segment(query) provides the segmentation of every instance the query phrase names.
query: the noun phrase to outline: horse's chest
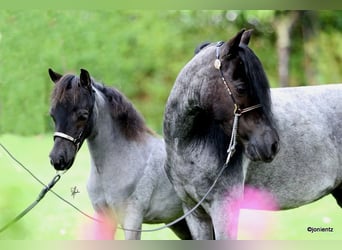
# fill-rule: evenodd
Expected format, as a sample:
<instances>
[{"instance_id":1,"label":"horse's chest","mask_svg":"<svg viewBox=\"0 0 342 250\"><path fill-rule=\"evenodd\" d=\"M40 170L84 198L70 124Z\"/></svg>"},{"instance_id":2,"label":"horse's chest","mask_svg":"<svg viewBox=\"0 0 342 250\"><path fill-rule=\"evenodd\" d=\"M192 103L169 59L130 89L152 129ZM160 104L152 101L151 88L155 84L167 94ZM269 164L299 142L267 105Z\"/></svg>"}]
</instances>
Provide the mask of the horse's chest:
<instances>
[{"instance_id":1,"label":"horse's chest","mask_svg":"<svg viewBox=\"0 0 342 250\"><path fill-rule=\"evenodd\" d=\"M88 192L92 203L98 203L105 204L110 206L114 206L114 204L118 204L122 202L128 198L134 191L136 179L139 175L138 173L134 174L130 173L130 176L126 173L118 173L121 171L110 171L105 167L102 166L100 173L94 165L88 181ZM113 166L110 167L113 168Z\"/></svg>"}]
</instances>

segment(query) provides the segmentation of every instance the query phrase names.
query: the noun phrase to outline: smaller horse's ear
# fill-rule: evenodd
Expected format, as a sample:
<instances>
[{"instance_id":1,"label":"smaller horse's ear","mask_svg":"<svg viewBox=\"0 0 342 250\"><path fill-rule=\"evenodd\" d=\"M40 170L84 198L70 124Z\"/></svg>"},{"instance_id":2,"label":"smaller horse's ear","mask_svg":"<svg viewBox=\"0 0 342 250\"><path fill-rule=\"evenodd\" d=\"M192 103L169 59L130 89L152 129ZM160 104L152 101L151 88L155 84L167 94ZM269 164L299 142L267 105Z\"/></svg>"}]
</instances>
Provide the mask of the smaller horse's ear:
<instances>
[{"instance_id":1,"label":"smaller horse's ear","mask_svg":"<svg viewBox=\"0 0 342 250\"><path fill-rule=\"evenodd\" d=\"M240 31L232 38L225 44L227 44L225 48L224 49L223 54L226 55L232 56L237 54L239 47L242 35L244 34L245 30L246 29L243 29Z\"/></svg>"},{"instance_id":2,"label":"smaller horse's ear","mask_svg":"<svg viewBox=\"0 0 342 250\"><path fill-rule=\"evenodd\" d=\"M248 29L250 30L245 31L242 36L241 39L240 43L246 45L248 45L250 40L250 38L253 32L253 29Z\"/></svg>"},{"instance_id":3,"label":"smaller horse's ear","mask_svg":"<svg viewBox=\"0 0 342 250\"><path fill-rule=\"evenodd\" d=\"M56 83L61 79L62 75L53 71L50 67L48 70L48 72L50 77L53 82Z\"/></svg>"},{"instance_id":4,"label":"smaller horse's ear","mask_svg":"<svg viewBox=\"0 0 342 250\"><path fill-rule=\"evenodd\" d=\"M84 69L80 69L81 73L80 74L80 80L81 86L86 88L91 89L91 79L88 71Z\"/></svg>"}]
</instances>

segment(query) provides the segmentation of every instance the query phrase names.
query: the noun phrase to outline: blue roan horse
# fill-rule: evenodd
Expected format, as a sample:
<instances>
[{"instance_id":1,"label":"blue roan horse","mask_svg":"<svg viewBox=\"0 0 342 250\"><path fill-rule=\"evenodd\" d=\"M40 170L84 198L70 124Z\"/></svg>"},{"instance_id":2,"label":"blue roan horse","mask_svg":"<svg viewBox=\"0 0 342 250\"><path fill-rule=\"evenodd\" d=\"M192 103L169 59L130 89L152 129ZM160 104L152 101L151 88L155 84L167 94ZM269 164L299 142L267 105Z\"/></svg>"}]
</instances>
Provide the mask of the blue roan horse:
<instances>
[{"instance_id":1,"label":"blue roan horse","mask_svg":"<svg viewBox=\"0 0 342 250\"><path fill-rule=\"evenodd\" d=\"M306 87L272 89L270 95L272 102L272 123L279 136L279 151L271 163L266 163L262 153L257 149L259 159L248 153L248 143L243 143L244 136L242 136L236 153L223 175L219 179L212 193L204 202L202 207L187 219L193 235L196 239L205 239L212 238L212 227L214 227L215 239L236 238L236 211L228 203L234 203L230 196L238 190L242 182L248 187L266 191L271 195L277 209L286 209L295 208L312 202L332 193L341 208L342 206L342 84ZM229 109L232 104L223 99L217 89L221 88L219 75L213 68L214 61L217 56L213 45L202 46L196 51L199 52L179 74L166 107L164 128L167 147L167 170L178 193L183 200L185 211L201 198L211 185L226 156L231 126L224 133L225 125L213 111ZM246 129L242 119L247 113L242 116L238 129L240 134ZM246 81L247 88L251 88L249 84L258 88L259 82ZM226 118L232 120L232 111L227 111ZM227 71L223 74L228 79L233 72ZM212 108L208 110L203 108L208 101ZM216 93L209 100L205 96L212 92ZM257 205L246 208L266 209ZM246 44L242 38L241 51ZM253 122L249 122L249 126L255 128ZM264 146L258 143L256 148ZM237 88L235 94L240 95ZM253 137L248 140L253 143ZM231 89L239 86L234 87L234 80ZM229 63L222 61L223 65Z\"/></svg>"},{"instance_id":2,"label":"blue roan horse","mask_svg":"<svg viewBox=\"0 0 342 250\"><path fill-rule=\"evenodd\" d=\"M275 127L271 110L271 102L269 84L260 62L248 45L252 32L243 30L226 43L210 44L198 52L193 58L182 70L177 78L166 105L164 121L164 131L167 153L166 170L170 179L183 202L184 212L188 211L203 197L217 177L227 158L227 151L231 137L236 135L232 132L237 128L237 140L236 151L216 185L206 198L198 209L186 218L192 235L196 239L213 239L213 232L216 239L236 238L238 210L235 206L229 206L243 196L247 159L244 155L254 161L261 161L270 162L278 151L279 138Z\"/></svg>"},{"instance_id":3,"label":"blue roan horse","mask_svg":"<svg viewBox=\"0 0 342 250\"><path fill-rule=\"evenodd\" d=\"M108 237L113 237L116 223L120 223L124 229L141 229L141 223L167 223L182 215L182 204L166 175L164 168L166 153L163 139L157 136L147 128L142 118L129 101L116 89L106 87L94 81L86 70L81 70L80 77L69 73L63 76L49 69L49 75L55 85L52 95L50 112L55 124L54 145L50 155L51 162L56 170L65 170L70 168L81 145L86 138L91 156L91 169L87 188L93 207L100 217L109 219L108 223L112 223L113 232ZM181 238L186 239L192 238L184 220L170 228ZM140 239L140 232L125 231L125 239Z\"/></svg>"}]
</instances>

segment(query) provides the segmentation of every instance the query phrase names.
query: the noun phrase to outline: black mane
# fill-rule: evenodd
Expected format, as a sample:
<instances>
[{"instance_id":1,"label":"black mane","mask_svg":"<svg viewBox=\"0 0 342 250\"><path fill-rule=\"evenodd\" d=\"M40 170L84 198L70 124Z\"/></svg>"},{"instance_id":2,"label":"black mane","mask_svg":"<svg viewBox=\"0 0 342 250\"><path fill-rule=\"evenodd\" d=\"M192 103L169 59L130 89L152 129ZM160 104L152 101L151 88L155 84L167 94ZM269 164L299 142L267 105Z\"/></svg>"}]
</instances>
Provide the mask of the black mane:
<instances>
[{"instance_id":1,"label":"black mane","mask_svg":"<svg viewBox=\"0 0 342 250\"><path fill-rule=\"evenodd\" d=\"M261 104L264 110L266 115L272 116L271 107L271 101L269 81L268 80L261 63L257 56L253 52L249 47L244 45L240 45L239 57L241 58L245 67L245 71L247 79L246 79L249 85L250 94L257 102Z\"/></svg>"},{"instance_id":2,"label":"black mane","mask_svg":"<svg viewBox=\"0 0 342 250\"><path fill-rule=\"evenodd\" d=\"M98 90L105 96L110 109L110 113L112 117L112 119L118 122L121 130L124 135L125 135L127 139L135 140L139 140L144 136L146 132L152 134L154 133L147 127L143 118L140 113L136 110L131 102L120 92L116 88L106 87L105 85L93 82L93 86Z\"/></svg>"},{"instance_id":3,"label":"black mane","mask_svg":"<svg viewBox=\"0 0 342 250\"><path fill-rule=\"evenodd\" d=\"M199 53L200 51L212 43L210 42L203 42L198 45L197 46L194 51L194 53L195 55Z\"/></svg>"}]
</instances>

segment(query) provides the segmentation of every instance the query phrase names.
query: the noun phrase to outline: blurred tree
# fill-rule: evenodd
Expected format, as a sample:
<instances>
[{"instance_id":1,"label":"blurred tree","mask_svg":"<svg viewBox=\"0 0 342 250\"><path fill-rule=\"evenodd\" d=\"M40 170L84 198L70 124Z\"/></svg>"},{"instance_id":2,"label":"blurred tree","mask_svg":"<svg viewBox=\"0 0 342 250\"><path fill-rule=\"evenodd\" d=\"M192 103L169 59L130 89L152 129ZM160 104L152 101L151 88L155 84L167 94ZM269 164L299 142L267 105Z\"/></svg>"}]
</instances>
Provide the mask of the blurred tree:
<instances>
[{"instance_id":1,"label":"blurred tree","mask_svg":"<svg viewBox=\"0 0 342 250\"><path fill-rule=\"evenodd\" d=\"M313 84L317 84L319 83L317 54L318 46L316 38L319 34L320 30L319 24L318 13L315 11L300 11L299 16L299 20L300 28L302 32L303 42L303 48L304 52L303 65L305 74L306 82Z\"/></svg>"},{"instance_id":2,"label":"blurred tree","mask_svg":"<svg viewBox=\"0 0 342 250\"><path fill-rule=\"evenodd\" d=\"M167 97L177 75L184 65L191 59L195 46L204 41L212 41L227 40L242 28L254 28L254 32L251 46L262 62L272 87L278 87L280 81L283 87L319 83L340 82L342 77L342 32L342 11L296 11L250 10L182 11L141 11L137 10L105 11L58 11L54 10L46 11L33 10L17 11L0 10L0 133L37 134L52 131L51 120L48 114L50 93L53 86L46 71L50 67L61 73L71 72L78 73L80 68L87 68L95 79L118 88L133 102L146 118L147 124L160 133L162 132L162 116Z\"/></svg>"},{"instance_id":3,"label":"blurred tree","mask_svg":"<svg viewBox=\"0 0 342 250\"><path fill-rule=\"evenodd\" d=\"M278 73L279 85L283 87L291 85L316 84L326 82L330 77L323 75L323 71L329 71L324 64L328 63L332 67L330 71L342 71L331 62L335 61L337 64L341 59L342 52L337 44L335 44L337 37L341 37L342 21L342 11L315 11L293 10L288 11L266 10L243 11L234 11L235 15L233 21L238 25L244 25L247 23L270 40L275 40L278 62ZM330 37L331 41L326 41L326 37ZM329 62L324 60L329 58Z\"/></svg>"},{"instance_id":4,"label":"blurred tree","mask_svg":"<svg viewBox=\"0 0 342 250\"><path fill-rule=\"evenodd\" d=\"M279 77L279 83L281 87L285 87L289 86L289 60L291 52L291 43L296 40L302 40L302 46L303 52L299 54L303 54L302 64L304 71L305 82L312 84L317 84L318 80L317 73L317 65L316 56L317 46L314 38L319 31L317 12L313 11L295 10L289 11L275 11L275 18L273 24L275 30L277 34L278 67ZM292 51L292 55L297 51Z\"/></svg>"},{"instance_id":5,"label":"blurred tree","mask_svg":"<svg viewBox=\"0 0 342 250\"><path fill-rule=\"evenodd\" d=\"M274 13L275 15L273 21L271 22L276 32L277 38L277 45L278 65L279 83L281 87L287 87L289 84L289 65L290 51L292 39L291 34L293 29L299 18L301 11L275 11Z\"/></svg>"}]
</instances>

